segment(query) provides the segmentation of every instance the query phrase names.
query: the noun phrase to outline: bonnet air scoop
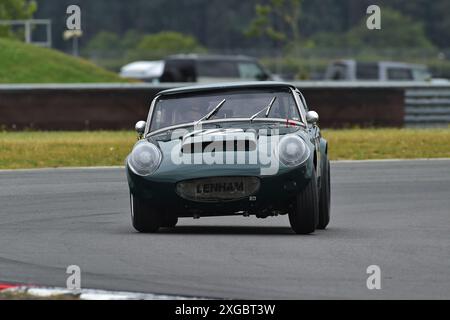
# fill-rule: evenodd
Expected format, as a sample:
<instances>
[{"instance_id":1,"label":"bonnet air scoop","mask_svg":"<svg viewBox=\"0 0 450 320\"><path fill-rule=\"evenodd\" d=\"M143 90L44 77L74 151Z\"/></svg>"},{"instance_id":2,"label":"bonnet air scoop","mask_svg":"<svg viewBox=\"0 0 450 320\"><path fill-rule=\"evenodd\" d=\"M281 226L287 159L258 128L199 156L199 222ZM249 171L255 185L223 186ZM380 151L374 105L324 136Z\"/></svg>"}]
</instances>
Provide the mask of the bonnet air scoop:
<instances>
[{"instance_id":1,"label":"bonnet air scoop","mask_svg":"<svg viewBox=\"0 0 450 320\"><path fill-rule=\"evenodd\" d=\"M255 133L251 131L246 132L242 129L224 129L216 129L196 130L184 136L182 142L182 153L223 152L253 151L256 150L256 145L257 141Z\"/></svg>"}]
</instances>

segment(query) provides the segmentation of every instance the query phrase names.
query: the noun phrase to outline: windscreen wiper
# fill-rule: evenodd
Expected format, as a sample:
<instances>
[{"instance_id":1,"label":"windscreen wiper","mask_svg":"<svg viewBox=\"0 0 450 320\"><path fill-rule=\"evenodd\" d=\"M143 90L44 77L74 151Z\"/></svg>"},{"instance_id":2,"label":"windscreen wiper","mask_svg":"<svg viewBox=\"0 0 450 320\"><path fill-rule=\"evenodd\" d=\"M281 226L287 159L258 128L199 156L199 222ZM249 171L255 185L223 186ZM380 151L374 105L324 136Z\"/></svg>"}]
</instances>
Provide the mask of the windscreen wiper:
<instances>
[{"instance_id":1,"label":"windscreen wiper","mask_svg":"<svg viewBox=\"0 0 450 320\"><path fill-rule=\"evenodd\" d=\"M224 104L226 101L226 99L223 99L214 109L204 116L197 121L195 122L194 126L196 126L203 121L208 120L217 113Z\"/></svg>"},{"instance_id":2,"label":"windscreen wiper","mask_svg":"<svg viewBox=\"0 0 450 320\"><path fill-rule=\"evenodd\" d=\"M269 115L273 105L276 100L276 96L274 96L271 100L269 104L263 109L259 111L250 117L250 122L252 122L258 115L264 111L266 111L265 114L266 119Z\"/></svg>"}]
</instances>

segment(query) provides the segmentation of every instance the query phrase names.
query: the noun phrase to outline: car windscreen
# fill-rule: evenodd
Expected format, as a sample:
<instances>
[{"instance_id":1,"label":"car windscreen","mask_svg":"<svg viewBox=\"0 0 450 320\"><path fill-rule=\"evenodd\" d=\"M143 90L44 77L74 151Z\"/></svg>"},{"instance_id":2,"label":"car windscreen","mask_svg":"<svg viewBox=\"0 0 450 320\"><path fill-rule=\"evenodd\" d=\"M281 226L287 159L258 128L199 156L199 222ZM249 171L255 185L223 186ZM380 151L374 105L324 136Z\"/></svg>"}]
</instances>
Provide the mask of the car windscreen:
<instances>
[{"instance_id":1,"label":"car windscreen","mask_svg":"<svg viewBox=\"0 0 450 320\"><path fill-rule=\"evenodd\" d=\"M356 79L361 80L379 80L379 67L377 63L357 63L356 68Z\"/></svg>"},{"instance_id":2,"label":"car windscreen","mask_svg":"<svg viewBox=\"0 0 450 320\"><path fill-rule=\"evenodd\" d=\"M413 68L412 70L413 76L413 80L420 81L426 81L431 79L433 77L427 68Z\"/></svg>"},{"instance_id":3,"label":"car windscreen","mask_svg":"<svg viewBox=\"0 0 450 320\"><path fill-rule=\"evenodd\" d=\"M264 80L268 78L268 76L267 75L259 65L253 62L249 62L243 61L238 63L239 76L241 79L252 80Z\"/></svg>"},{"instance_id":4,"label":"car windscreen","mask_svg":"<svg viewBox=\"0 0 450 320\"><path fill-rule=\"evenodd\" d=\"M292 119L290 120L300 121L300 116L294 99L292 93L289 89L257 89L253 90L237 90L201 93L180 94L172 96L163 96L159 98L154 107L151 122L151 131L175 125L194 122L200 119L214 109L221 101L226 100L220 109L212 119L248 118L265 108L270 104L274 97L276 98L270 112L269 118ZM261 118L265 117L265 110L259 114L257 118Z\"/></svg>"},{"instance_id":5,"label":"car windscreen","mask_svg":"<svg viewBox=\"0 0 450 320\"><path fill-rule=\"evenodd\" d=\"M197 73L199 77L225 78L239 78L239 73L238 68L236 62L232 61L222 60L199 60L197 63Z\"/></svg>"},{"instance_id":6,"label":"car windscreen","mask_svg":"<svg viewBox=\"0 0 450 320\"><path fill-rule=\"evenodd\" d=\"M387 74L388 80L403 81L409 81L413 80L413 74L411 69L409 68L388 68L387 70Z\"/></svg>"}]
</instances>

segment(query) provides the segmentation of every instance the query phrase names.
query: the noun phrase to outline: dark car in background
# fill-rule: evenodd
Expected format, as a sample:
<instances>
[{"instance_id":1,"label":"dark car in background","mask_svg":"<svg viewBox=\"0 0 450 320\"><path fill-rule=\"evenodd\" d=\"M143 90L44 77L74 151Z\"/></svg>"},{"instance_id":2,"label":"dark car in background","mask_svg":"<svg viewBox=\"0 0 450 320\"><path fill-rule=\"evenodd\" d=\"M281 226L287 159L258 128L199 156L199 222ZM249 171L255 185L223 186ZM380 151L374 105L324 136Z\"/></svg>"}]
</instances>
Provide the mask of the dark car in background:
<instances>
[{"instance_id":1,"label":"dark car in background","mask_svg":"<svg viewBox=\"0 0 450 320\"><path fill-rule=\"evenodd\" d=\"M158 61L139 61L128 64L121 68L120 76L124 77L137 79L148 82L218 82L241 81L258 81L273 80L272 75L263 67L259 63L255 58L239 55L235 56L227 55L209 55L187 54L168 56L166 59Z\"/></svg>"}]
</instances>

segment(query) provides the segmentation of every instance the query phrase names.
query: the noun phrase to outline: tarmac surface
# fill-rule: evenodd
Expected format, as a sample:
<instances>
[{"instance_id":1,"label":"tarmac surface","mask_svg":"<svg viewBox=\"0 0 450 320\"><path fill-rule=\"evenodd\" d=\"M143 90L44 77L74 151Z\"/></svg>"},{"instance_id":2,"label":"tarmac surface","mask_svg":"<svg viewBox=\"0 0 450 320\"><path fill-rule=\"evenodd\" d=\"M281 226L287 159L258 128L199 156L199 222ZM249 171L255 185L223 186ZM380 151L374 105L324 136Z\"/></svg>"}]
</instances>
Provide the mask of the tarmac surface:
<instances>
[{"instance_id":1,"label":"tarmac surface","mask_svg":"<svg viewBox=\"0 0 450 320\"><path fill-rule=\"evenodd\" d=\"M66 267L77 264L81 269L81 287L86 288L214 298L279 299L450 299L450 160L431 160L340 162L332 163L332 219L328 229L306 236L295 235L291 230L286 216L263 219L252 217L227 217L192 219L181 219L175 230L163 229L159 234L140 234L135 232L130 223L128 186L123 168L75 169L56 169L0 171L0 282L21 283L49 286L66 287ZM381 290L369 290L366 285L369 265L378 265L381 270Z\"/></svg>"}]
</instances>

